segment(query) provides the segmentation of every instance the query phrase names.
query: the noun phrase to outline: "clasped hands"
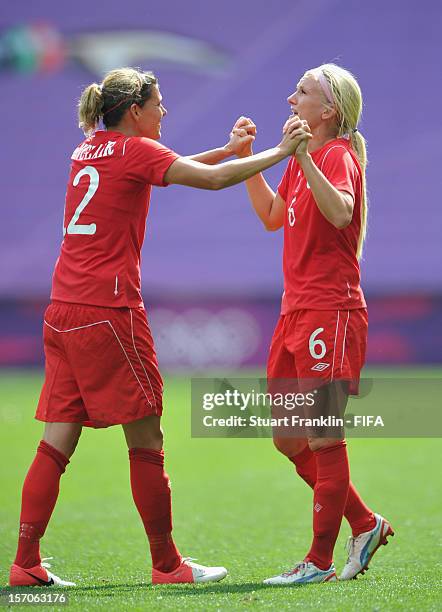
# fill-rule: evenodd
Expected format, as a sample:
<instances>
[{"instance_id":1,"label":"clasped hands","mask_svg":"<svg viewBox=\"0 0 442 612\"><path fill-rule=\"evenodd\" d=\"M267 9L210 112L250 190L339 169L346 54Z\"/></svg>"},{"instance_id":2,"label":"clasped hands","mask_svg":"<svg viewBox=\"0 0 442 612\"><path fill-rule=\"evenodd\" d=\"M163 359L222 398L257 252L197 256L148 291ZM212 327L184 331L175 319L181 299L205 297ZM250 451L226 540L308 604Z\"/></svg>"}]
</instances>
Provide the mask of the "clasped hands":
<instances>
[{"instance_id":1,"label":"clasped hands","mask_svg":"<svg viewBox=\"0 0 442 612\"><path fill-rule=\"evenodd\" d=\"M242 116L237 119L230 134L230 138L226 147L231 153L236 155L241 158L253 155L252 146L256 136L257 130L255 123L248 117ZM294 115L288 118L282 129L283 137L280 146L287 142L290 133L292 141L295 140L295 148L293 154L297 158L308 152L308 143L312 136L310 128L306 120L301 120L298 116Z\"/></svg>"}]
</instances>

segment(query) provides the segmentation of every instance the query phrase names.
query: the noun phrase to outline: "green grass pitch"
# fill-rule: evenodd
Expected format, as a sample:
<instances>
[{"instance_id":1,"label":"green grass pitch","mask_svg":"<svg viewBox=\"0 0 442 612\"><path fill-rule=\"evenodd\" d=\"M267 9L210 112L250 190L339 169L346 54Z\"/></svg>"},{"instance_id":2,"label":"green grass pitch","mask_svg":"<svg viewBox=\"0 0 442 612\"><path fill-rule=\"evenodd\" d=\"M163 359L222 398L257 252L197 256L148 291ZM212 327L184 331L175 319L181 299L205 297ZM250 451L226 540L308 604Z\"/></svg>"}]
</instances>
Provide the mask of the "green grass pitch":
<instances>
[{"instance_id":1,"label":"green grass pitch","mask_svg":"<svg viewBox=\"0 0 442 612\"><path fill-rule=\"evenodd\" d=\"M173 490L175 539L183 554L197 558L200 563L227 566L230 575L222 582L214 585L151 586L147 540L130 494L127 452L121 427L97 431L85 430L61 484L61 494L42 546L43 556L53 556L52 569L58 575L78 584L69 590L70 606L57 609L82 610L316 610L332 611L441 610L441 548L440 439L350 440L349 449L352 478L369 504L390 519L397 535L375 555L369 572L355 581L294 588L263 587L261 580L287 569L304 556L311 539L311 491L295 474L291 464L275 452L269 439L202 440L190 438L190 386L188 378L170 378L166 380L164 425L166 464ZM41 435L42 425L32 419L41 383L41 373L0 373L1 504L0 509L0 584L6 585L9 566L15 553L21 485ZM339 572L345 560L344 545L350 530L344 520L335 551L335 563Z\"/></svg>"}]
</instances>

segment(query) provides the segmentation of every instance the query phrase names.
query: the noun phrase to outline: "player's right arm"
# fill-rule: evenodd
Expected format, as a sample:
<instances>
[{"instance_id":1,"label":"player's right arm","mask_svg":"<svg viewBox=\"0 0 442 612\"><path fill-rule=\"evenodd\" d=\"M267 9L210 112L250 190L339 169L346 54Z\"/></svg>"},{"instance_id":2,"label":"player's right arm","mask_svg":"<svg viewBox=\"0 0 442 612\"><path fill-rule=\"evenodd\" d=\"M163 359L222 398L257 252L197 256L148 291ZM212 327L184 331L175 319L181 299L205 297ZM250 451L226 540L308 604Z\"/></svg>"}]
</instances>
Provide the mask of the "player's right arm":
<instances>
[{"instance_id":1,"label":"player's right arm","mask_svg":"<svg viewBox=\"0 0 442 612\"><path fill-rule=\"evenodd\" d=\"M285 202L278 192L275 193L268 184L262 174L254 176L246 181L246 186L249 198L254 210L266 229L269 231L275 231L281 228L284 222Z\"/></svg>"},{"instance_id":2,"label":"player's right arm","mask_svg":"<svg viewBox=\"0 0 442 612\"><path fill-rule=\"evenodd\" d=\"M252 177L245 182L249 198L254 210L266 229L269 231L277 231L282 227L284 222L285 202L278 192L275 193L269 185L261 173ZM241 136L256 134L256 126L249 117L240 117L233 127L232 133ZM244 158L253 155L252 145L252 141L249 140L238 154L238 157Z\"/></svg>"},{"instance_id":3,"label":"player's right arm","mask_svg":"<svg viewBox=\"0 0 442 612\"><path fill-rule=\"evenodd\" d=\"M272 190L262 174L257 174L246 181L246 186L249 198L256 213L268 231L277 231L284 225L285 202L279 193ZM256 135L256 127L250 118L240 117L233 127L232 134L243 136L252 134ZM252 146L253 141L249 140L238 154L239 157L247 157L253 155ZM304 133L300 141L307 140L311 137L310 133L310 129L306 123L298 119L298 123L305 129ZM287 127L294 121L291 116L284 126L283 130L284 134Z\"/></svg>"},{"instance_id":4,"label":"player's right arm","mask_svg":"<svg viewBox=\"0 0 442 612\"><path fill-rule=\"evenodd\" d=\"M306 137L306 132L298 118L294 116L287 125L283 138L278 146L258 154L213 166L209 166L187 158L179 158L171 164L164 177L166 183L179 184L198 188L216 190L231 186L248 179L254 175L274 165L288 156L293 154L301 140Z\"/></svg>"}]
</instances>

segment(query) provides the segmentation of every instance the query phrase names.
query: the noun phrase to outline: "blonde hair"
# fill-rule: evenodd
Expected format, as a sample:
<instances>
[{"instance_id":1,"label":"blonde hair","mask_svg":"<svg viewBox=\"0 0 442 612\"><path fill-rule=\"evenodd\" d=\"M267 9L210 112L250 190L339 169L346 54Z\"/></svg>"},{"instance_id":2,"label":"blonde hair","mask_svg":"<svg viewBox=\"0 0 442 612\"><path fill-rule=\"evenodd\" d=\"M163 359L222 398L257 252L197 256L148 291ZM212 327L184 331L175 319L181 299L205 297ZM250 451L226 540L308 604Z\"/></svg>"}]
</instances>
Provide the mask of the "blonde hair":
<instances>
[{"instance_id":1,"label":"blonde hair","mask_svg":"<svg viewBox=\"0 0 442 612\"><path fill-rule=\"evenodd\" d=\"M330 87L334 101L334 107L337 113L338 137L348 136L352 147L358 158L362 171L361 227L357 249L357 258L361 259L367 231L368 203L366 185L366 174L367 158L366 141L358 129L358 125L361 117L363 102L361 90L355 77L347 70L334 64L323 64L313 71L321 71Z\"/></svg>"},{"instance_id":2,"label":"blonde hair","mask_svg":"<svg viewBox=\"0 0 442 612\"><path fill-rule=\"evenodd\" d=\"M90 135L95 131L101 118L106 128L118 125L127 109L134 103L142 106L150 98L153 86L158 84L158 80L152 72L144 72L138 69L126 67L113 70L106 74L101 84L93 83L86 87L82 93L78 105L78 111L79 127L84 131L85 135Z\"/></svg>"}]
</instances>

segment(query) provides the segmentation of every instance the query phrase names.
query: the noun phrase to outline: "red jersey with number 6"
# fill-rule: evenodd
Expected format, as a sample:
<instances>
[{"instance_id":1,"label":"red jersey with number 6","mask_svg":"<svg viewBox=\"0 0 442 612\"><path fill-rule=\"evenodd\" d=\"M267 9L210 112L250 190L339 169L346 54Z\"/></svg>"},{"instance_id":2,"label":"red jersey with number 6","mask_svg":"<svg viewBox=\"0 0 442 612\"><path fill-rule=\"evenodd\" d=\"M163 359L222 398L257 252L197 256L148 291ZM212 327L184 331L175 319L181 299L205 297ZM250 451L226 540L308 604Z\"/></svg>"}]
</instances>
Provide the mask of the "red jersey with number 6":
<instances>
[{"instance_id":1,"label":"red jersey with number 6","mask_svg":"<svg viewBox=\"0 0 442 612\"><path fill-rule=\"evenodd\" d=\"M140 137L129 137L119 132L98 131L76 148L71 157L72 163L66 196L62 247L54 271L51 298L59 301L109 307L137 307L142 305L140 270L140 252L143 243L152 185L165 186L164 175L171 164L178 158L177 154L154 140Z\"/></svg>"},{"instance_id":2,"label":"red jersey with number 6","mask_svg":"<svg viewBox=\"0 0 442 612\"><path fill-rule=\"evenodd\" d=\"M284 250L283 255L284 289L281 314L303 309L322 310L343 310L365 308L366 304L360 285L360 269L356 254L361 225L362 173L358 160L347 139L341 138L332 141L312 153L313 161L335 188L351 194L354 200L354 207L352 221L346 228L339 230L328 221L319 210L300 166L294 156L290 159L289 164L278 188L279 193L286 203L284 226Z\"/></svg>"}]
</instances>

